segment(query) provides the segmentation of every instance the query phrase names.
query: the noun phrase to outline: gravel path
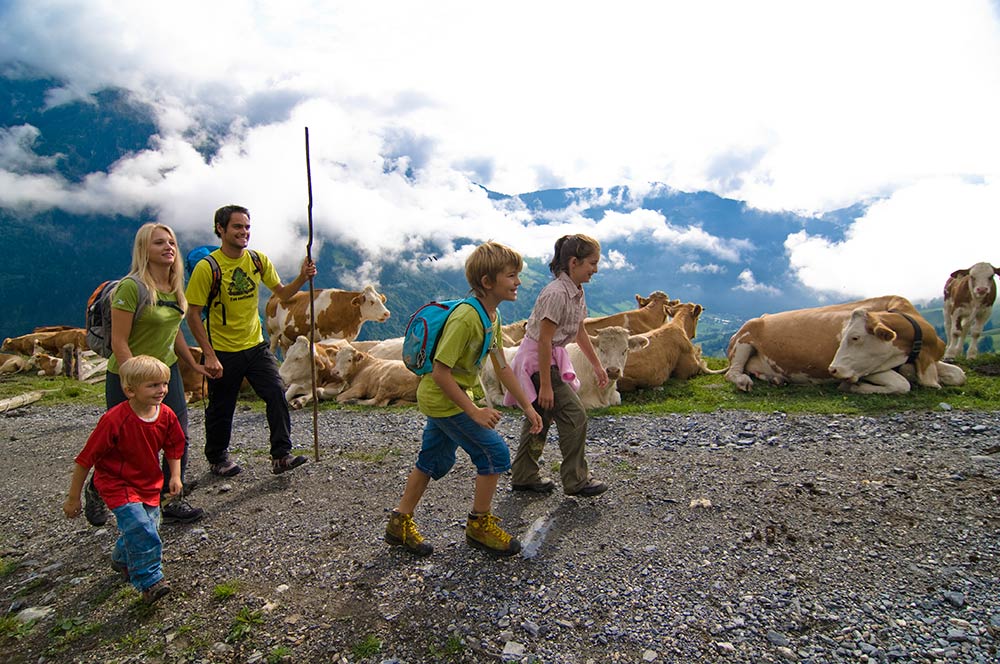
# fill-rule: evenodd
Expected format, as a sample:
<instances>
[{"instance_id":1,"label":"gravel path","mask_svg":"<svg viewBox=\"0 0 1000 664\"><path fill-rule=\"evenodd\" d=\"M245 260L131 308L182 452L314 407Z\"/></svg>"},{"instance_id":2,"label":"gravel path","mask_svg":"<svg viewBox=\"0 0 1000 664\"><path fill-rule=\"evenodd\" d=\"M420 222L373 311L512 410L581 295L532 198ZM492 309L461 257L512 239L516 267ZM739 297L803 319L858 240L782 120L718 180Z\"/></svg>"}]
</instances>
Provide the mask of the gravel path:
<instances>
[{"instance_id":1,"label":"gravel path","mask_svg":"<svg viewBox=\"0 0 1000 664\"><path fill-rule=\"evenodd\" d=\"M593 418L590 431L592 468L612 489L595 499L514 495L504 477L494 507L506 527L520 535L528 556L498 561L466 546L462 529L471 501L473 467L462 457L451 474L429 488L416 519L436 550L430 558L414 559L381 540L387 513L396 502L419 446L422 418L415 410L323 411L318 418L322 459L281 477L269 474L264 414L243 409L237 416L235 452L246 471L233 479L212 478L202 456L202 412L192 410L192 476L201 482L191 501L209 514L197 525L164 525L165 571L175 591L150 610L140 605L136 591L116 580L107 563L116 532L60 516L73 458L101 411L95 408L30 406L0 418L0 554L4 564L0 595L9 611L0 639L0 662L692 662L997 662L1000 629L1000 414L947 411L868 417L741 413ZM311 412L297 412L293 420L301 451L311 456ZM500 426L511 442L520 423L512 414ZM554 463L558 448L550 441L546 463ZM12 616L35 620L18 629Z\"/></svg>"}]
</instances>

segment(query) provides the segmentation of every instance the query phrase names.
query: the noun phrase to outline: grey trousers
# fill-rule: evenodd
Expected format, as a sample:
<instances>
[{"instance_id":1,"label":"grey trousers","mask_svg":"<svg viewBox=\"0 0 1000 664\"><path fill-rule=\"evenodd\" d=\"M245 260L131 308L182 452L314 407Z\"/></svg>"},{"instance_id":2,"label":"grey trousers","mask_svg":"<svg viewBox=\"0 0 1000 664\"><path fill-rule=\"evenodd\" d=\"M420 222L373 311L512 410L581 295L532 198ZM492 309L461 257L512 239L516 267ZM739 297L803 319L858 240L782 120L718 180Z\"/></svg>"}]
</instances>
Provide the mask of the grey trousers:
<instances>
[{"instance_id":1,"label":"grey trousers","mask_svg":"<svg viewBox=\"0 0 1000 664\"><path fill-rule=\"evenodd\" d=\"M529 433L530 424L526 418L523 424L518 447L512 463L512 484L531 484L540 481L539 462L551 423L556 422L562 461L559 467L564 492L572 494L588 482L590 475L585 455L585 449L588 421L586 410L573 388L563 381L556 366L551 366L554 403L552 410L542 410L535 401L534 405L544 422L541 432L534 434ZM538 374L533 374L532 379L537 391L538 385Z\"/></svg>"}]
</instances>

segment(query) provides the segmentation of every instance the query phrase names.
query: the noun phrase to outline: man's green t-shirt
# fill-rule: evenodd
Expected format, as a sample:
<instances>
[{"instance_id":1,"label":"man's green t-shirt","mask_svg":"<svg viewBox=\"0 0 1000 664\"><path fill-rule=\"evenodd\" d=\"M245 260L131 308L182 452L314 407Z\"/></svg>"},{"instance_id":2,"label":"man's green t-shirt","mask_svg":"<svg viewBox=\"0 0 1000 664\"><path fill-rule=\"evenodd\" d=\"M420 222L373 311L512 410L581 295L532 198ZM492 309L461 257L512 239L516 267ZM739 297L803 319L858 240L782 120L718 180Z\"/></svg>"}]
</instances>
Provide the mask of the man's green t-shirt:
<instances>
[{"instance_id":1,"label":"man's green t-shirt","mask_svg":"<svg viewBox=\"0 0 1000 664\"><path fill-rule=\"evenodd\" d=\"M182 316L175 293L154 292L151 296L151 300L141 311L138 318L134 318L128 340L128 345L132 355L149 355L162 361L168 366L172 366L177 360L174 344ZM134 313L138 304L138 286L132 278L122 278L115 290L111 302L111 308ZM108 362L107 370L116 375L119 371L119 365L113 353ZM157 305L158 301L172 303L175 306Z\"/></svg>"},{"instance_id":2,"label":"man's green t-shirt","mask_svg":"<svg viewBox=\"0 0 1000 664\"><path fill-rule=\"evenodd\" d=\"M264 283L271 291L281 282L272 264L264 254L257 252L262 264L263 274L259 274L248 251L244 251L240 258L229 258L219 249L210 253L218 262L222 274L220 294L212 301L206 324L212 346L216 351L235 352L251 348L263 342L263 336L258 309L259 303L259 284ZM207 302L212 280L212 271L207 261L201 260L196 265L187 286L186 295L189 304L204 307Z\"/></svg>"},{"instance_id":3,"label":"man's green t-shirt","mask_svg":"<svg viewBox=\"0 0 1000 664\"><path fill-rule=\"evenodd\" d=\"M476 385L480 367L476 363L482 351L485 336L485 332L479 313L471 306L459 306L449 316L443 328L434 357L434 361L439 361L452 368L452 374L459 386L468 392ZM446 396L429 373L422 376L417 391L418 408L422 413L431 417L448 417L462 412L462 409ZM501 319L498 311L494 324L494 347L502 350Z\"/></svg>"}]
</instances>

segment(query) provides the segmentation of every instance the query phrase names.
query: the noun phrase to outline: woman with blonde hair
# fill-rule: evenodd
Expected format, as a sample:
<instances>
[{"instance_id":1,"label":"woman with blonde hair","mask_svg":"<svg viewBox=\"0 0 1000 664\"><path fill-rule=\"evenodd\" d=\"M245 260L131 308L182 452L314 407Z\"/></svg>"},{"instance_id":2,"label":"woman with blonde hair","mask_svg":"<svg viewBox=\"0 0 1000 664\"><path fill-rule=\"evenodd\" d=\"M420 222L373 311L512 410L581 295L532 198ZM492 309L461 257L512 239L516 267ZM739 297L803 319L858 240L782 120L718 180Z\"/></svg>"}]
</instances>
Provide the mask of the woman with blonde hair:
<instances>
[{"instance_id":1,"label":"woman with blonde hair","mask_svg":"<svg viewBox=\"0 0 1000 664\"><path fill-rule=\"evenodd\" d=\"M106 405L109 409L127 399L121 384L118 367L135 355L149 355L160 360L170 368L168 393L163 402L176 413L185 435L185 449L181 462L181 478L182 482L188 459L188 418L183 382L177 360L183 361L198 373L208 376L206 370L195 360L180 328L188 304L184 294L183 271L176 235L168 225L150 222L140 227L135 235L130 272L119 283L111 299L111 344L113 353L109 360L105 385ZM190 523L202 518L203 510L191 507L183 495L164 505L162 515L164 522ZM86 486L86 514L89 522L98 525L107 520L106 507L93 489L92 480ZM164 488L170 485L170 469L163 460ZM192 488L191 483L185 483L185 494Z\"/></svg>"}]
</instances>

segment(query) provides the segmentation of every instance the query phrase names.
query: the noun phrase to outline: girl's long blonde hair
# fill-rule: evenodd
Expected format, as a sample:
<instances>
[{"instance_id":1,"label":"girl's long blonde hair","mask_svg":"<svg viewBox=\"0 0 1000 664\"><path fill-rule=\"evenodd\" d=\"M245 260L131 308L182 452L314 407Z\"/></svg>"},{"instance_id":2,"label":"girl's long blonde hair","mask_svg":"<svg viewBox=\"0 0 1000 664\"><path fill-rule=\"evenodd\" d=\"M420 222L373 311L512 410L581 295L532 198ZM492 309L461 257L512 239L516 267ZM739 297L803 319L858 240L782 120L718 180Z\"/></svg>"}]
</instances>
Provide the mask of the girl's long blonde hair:
<instances>
[{"instance_id":1,"label":"girl's long blonde hair","mask_svg":"<svg viewBox=\"0 0 1000 664\"><path fill-rule=\"evenodd\" d=\"M154 303L156 299L155 294L158 290L154 279L149 270L149 252L152 236L155 230L162 230L168 233L175 245L175 259L169 270L169 281L171 285L171 291L176 297L178 306L186 313L187 303L184 293L183 268L181 261L181 252L174 232L170 227L159 223L151 222L145 224L139 228L136 234L133 247L130 276L141 281L146 287Z\"/></svg>"}]
</instances>

